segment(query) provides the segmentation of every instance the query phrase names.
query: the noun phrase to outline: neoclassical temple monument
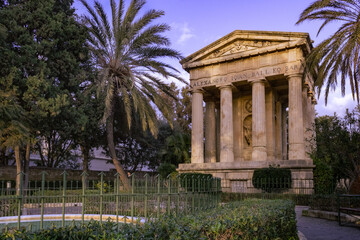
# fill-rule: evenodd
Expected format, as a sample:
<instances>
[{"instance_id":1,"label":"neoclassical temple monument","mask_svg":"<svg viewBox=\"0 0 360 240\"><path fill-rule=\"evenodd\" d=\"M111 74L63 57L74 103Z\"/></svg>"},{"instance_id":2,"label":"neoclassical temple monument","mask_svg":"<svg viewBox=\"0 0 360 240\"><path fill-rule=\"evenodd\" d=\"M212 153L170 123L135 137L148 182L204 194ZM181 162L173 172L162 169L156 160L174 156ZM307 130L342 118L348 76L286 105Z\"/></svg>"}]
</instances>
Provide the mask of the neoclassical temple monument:
<instances>
[{"instance_id":1,"label":"neoclassical temple monument","mask_svg":"<svg viewBox=\"0 0 360 240\"><path fill-rule=\"evenodd\" d=\"M310 148L308 140L313 133L312 129L315 116L314 106L316 102L314 95L313 79L309 76L303 76L303 69L305 58L313 46L308 33L251 31L241 31L237 30L216 41L186 58L181 61L183 68L190 73L190 84L192 88L192 129L191 164L180 164L178 171L183 172L197 172L210 173L214 176L222 178L222 190L230 192L256 192L251 181L254 169L275 166L283 168L290 168L292 173L292 187L289 191L295 193L313 193L313 163L307 154Z\"/></svg>"}]
</instances>

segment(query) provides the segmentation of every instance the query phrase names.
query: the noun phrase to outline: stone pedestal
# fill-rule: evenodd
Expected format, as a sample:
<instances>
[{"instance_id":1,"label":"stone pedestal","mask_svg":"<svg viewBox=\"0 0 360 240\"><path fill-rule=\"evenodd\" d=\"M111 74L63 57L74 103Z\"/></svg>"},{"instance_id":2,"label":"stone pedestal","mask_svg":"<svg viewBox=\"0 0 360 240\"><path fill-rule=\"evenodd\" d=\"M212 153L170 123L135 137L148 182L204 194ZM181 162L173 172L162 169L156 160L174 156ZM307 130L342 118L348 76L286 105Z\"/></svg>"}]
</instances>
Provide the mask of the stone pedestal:
<instances>
[{"instance_id":1,"label":"stone pedestal","mask_svg":"<svg viewBox=\"0 0 360 240\"><path fill-rule=\"evenodd\" d=\"M248 162L217 163L197 164L180 164L178 170L183 173L190 172L198 172L211 174L215 177L221 178L221 183L222 191L227 192L257 193L261 193L263 190L254 188L252 181L253 173L255 169L266 168L270 165L279 166L286 168L291 169L292 181L292 187L282 193L305 194L313 194L313 174L312 170L314 167L312 160L282 160L280 161L260 161L256 162L252 161Z\"/></svg>"}]
</instances>

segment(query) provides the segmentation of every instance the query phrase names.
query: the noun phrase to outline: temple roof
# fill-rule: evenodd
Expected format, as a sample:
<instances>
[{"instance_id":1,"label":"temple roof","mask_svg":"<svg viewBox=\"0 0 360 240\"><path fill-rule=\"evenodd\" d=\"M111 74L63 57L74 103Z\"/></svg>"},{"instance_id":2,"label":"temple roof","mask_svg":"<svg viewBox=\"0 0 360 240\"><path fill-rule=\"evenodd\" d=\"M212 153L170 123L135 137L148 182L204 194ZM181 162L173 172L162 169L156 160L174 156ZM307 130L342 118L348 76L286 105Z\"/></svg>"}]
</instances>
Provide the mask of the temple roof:
<instances>
[{"instance_id":1,"label":"temple roof","mask_svg":"<svg viewBox=\"0 0 360 240\"><path fill-rule=\"evenodd\" d=\"M299 47L303 50L305 56L309 53L313 46L308 33L296 32L259 31L236 30L221 38L196 52L185 58L180 62L185 70L188 70L192 68L243 58L284 50L292 48Z\"/></svg>"}]
</instances>

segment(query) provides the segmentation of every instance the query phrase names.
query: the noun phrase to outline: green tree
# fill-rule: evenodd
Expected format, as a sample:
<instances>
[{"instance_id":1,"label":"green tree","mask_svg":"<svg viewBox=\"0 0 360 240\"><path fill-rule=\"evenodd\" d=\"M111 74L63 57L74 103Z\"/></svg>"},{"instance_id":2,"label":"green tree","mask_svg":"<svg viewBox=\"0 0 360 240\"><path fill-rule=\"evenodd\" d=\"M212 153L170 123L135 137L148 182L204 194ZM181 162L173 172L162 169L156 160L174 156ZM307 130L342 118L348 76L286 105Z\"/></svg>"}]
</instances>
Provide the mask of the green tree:
<instances>
[{"instance_id":1,"label":"green tree","mask_svg":"<svg viewBox=\"0 0 360 240\"><path fill-rule=\"evenodd\" d=\"M346 116L342 119L335 115L333 116L323 116L316 118L315 123L316 134L315 138L316 146L311 156L314 160L316 167L314 171L315 190L319 193L327 193L333 191L338 184L345 187L348 192L350 190L355 180L359 178L360 174L359 168L360 164L360 148L359 144L360 136L360 120L358 110L351 112L347 111ZM332 190L328 188L333 188Z\"/></svg>"},{"instance_id":2,"label":"green tree","mask_svg":"<svg viewBox=\"0 0 360 240\"><path fill-rule=\"evenodd\" d=\"M86 29L77 20L72 7L73 0L33 0L27 1L17 0L1 1L0 8L0 26L6 26L6 34L2 34L0 41L0 77L8 76L13 69L15 69L12 82L18 91L17 102L24 112L24 119L28 122L29 138L22 141L18 148L20 152L19 156L23 156L27 165L30 153L30 147L36 138L35 147L40 156L46 151L46 156L42 156L40 164L53 167L60 167L62 162L70 156L70 152L76 146L72 138L72 133L78 125L77 120L79 119L76 105L77 95L81 88L83 82L87 80L87 70L90 65L88 50L85 45L87 37Z\"/></svg>"},{"instance_id":3,"label":"green tree","mask_svg":"<svg viewBox=\"0 0 360 240\"><path fill-rule=\"evenodd\" d=\"M11 73L7 76L0 79L0 144L0 148L3 153L12 149L15 151L15 158L17 169L17 175L16 179L17 185L16 189L19 190L20 178L19 174L22 170L22 160L20 152L20 146L25 144L29 137L29 130L27 126L26 127L27 122L24 115L25 111L24 110L19 103L19 92L17 87L13 85L14 73L14 68Z\"/></svg>"},{"instance_id":4,"label":"green tree","mask_svg":"<svg viewBox=\"0 0 360 240\"><path fill-rule=\"evenodd\" d=\"M348 78L353 96L359 103L360 60L360 50L359 46L360 42L360 20L359 22L360 6L358 0L316 0L301 13L300 17L297 23L298 24L308 20L322 20L323 22L318 31L318 35L322 31L324 27L330 23L336 22L341 24L337 31L314 48L308 56L306 62L306 70L316 77L315 86L319 89L318 94L320 95L321 89L325 86L325 101L327 104L328 95L330 89L334 89L338 83L338 78L340 78L341 91L343 96L345 95L345 86Z\"/></svg>"},{"instance_id":5,"label":"green tree","mask_svg":"<svg viewBox=\"0 0 360 240\"><path fill-rule=\"evenodd\" d=\"M154 106L169 120L172 109L164 103L163 99L159 93L163 92L171 95L170 88L161 78L174 78L180 80L176 69L160 60L166 57L181 59L180 53L168 47L171 42L162 34L170 28L165 24L150 24L163 15L164 11L149 10L142 16L137 16L145 4L145 0L132 0L126 12L124 6L124 1L120 0L118 4L111 0L111 16L110 21L100 2L95 1L94 8L90 7L85 0L80 0L87 9L90 16L85 18L90 33L89 44L95 62L99 71L99 81L98 85L99 91L106 95L103 118L106 128L107 140L110 156L126 188L130 189L130 185L126 174L116 156L114 137L114 117L117 102L124 106L127 127L131 127L131 116L134 111L138 114L143 132L149 129L153 135L157 135L157 115Z\"/></svg>"}]
</instances>

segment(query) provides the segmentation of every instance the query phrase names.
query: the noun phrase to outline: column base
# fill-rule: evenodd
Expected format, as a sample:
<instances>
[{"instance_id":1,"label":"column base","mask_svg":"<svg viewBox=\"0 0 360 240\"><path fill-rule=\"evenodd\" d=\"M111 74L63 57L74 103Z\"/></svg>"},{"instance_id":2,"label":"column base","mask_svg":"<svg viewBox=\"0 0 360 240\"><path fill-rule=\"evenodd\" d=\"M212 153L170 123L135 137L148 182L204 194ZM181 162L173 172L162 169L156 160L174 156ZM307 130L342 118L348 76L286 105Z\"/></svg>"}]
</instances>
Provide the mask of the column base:
<instances>
[{"instance_id":1,"label":"column base","mask_svg":"<svg viewBox=\"0 0 360 240\"><path fill-rule=\"evenodd\" d=\"M305 159L305 148L304 143L293 143L289 145L289 160L294 160Z\"/></svg>"},{"instance_id":2,"label":"column base","mask_svg":"<svg viewBox=\"0 0 360 240\"><path fill-rule=\"evenodd\" d=\"M229 150L222 150L220 153L220 162L234 162L234 156L233 151Z\"/></svg>"},{"instance_id":3,"label":"column base","mask_svg":"<svg viewBox=\"0 0 360 240\"><path fill-rule=\"evenodd\" d=\"M266 161L267 159L267 151L265 147L253 147L252 154L252 161Z\"/></svg>"},{"instance_id":4,"label":"column base","mask_svg":"<svg viewBox=\"0 0 360 240\"><path fill-rule=\"evenodd\" d=\"M213 156L215 154L212 154L212 156L206 156L205 157L205 163L216 163L216 153L215 156Z\"/></svg>"}]
</instances>

